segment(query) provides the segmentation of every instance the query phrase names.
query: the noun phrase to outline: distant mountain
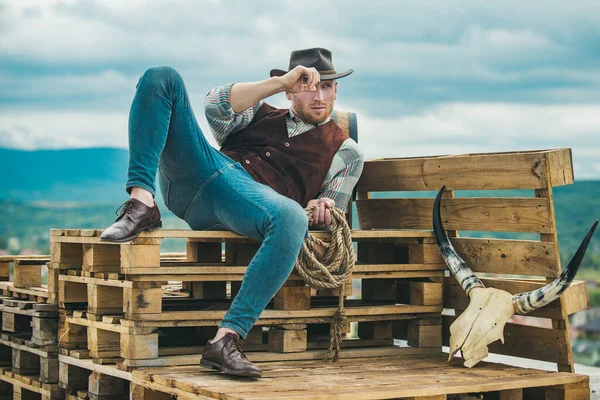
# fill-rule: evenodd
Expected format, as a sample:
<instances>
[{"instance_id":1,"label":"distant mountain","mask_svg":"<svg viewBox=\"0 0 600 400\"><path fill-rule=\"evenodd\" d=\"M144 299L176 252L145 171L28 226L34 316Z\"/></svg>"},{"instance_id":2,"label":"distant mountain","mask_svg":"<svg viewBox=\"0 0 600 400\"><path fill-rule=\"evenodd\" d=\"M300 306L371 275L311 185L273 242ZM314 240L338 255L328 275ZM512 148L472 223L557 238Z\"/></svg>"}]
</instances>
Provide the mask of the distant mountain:
<instances>
[{"instance_id":1,"label":"distant mountain","mask_svg":"<svg viewBox=\"0 0 600 400\"><path fill-rule=\"evenodd\" d=\"M0 148L0 170L4 171L0 184L0 199L6 200L25 201L78 202L109 203L114 203L127 197L124 187L126 182L129 156L127 150L114 148L99 148L28 151Z\"/></svg>"}]
</instances>

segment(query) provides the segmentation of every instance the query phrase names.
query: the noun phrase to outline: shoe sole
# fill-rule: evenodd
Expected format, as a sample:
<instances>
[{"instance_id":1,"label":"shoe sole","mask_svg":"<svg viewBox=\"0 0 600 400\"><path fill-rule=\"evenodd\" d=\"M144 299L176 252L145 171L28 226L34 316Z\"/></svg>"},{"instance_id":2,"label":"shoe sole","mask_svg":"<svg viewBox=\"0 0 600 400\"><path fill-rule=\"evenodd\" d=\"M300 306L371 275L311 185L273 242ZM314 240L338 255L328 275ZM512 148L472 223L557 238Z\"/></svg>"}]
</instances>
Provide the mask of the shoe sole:
<instances>
[{"instance_id":1,"label":"shoe sole","mask_svg":"<svg viewBox=\"0 0 600 400\"><path fill-rule=\"evenodd\" d=\"M162 221L158 221L157 223L150 225L142 230L136 234L130 237L125 238L120 240L108 239L101 239L103 238L99 239L104 242L121 243L127 242L131 241L135 239L143 232L151 232L159 229L162 228Z\"/></svg>"},{"instance_id":2,"label":"shoe sole","mask_svg":"<svg viewBox=\"0 0 600 400\"><path fill-rule=\"evenodd\" d=\"M255 378L259 378L263 375L260 373L249 371L239 371L227 369L222 367L218 364L201 358L200 365L202 367L213 370L216 370L226 374L244 377Z\"/></svg>"}]
</instances>

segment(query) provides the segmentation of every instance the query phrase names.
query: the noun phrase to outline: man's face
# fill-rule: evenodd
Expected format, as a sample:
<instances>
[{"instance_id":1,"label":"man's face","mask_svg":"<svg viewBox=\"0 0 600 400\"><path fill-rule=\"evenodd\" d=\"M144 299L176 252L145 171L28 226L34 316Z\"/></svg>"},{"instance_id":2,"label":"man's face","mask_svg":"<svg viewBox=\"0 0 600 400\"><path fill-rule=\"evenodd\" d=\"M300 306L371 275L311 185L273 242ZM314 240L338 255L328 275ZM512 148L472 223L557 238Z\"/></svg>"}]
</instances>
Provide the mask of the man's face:
<instances>
[{"instance_id":1,"label":"man's face","mask_svg":"<svg viewBox=\"0 0 600 400\"><path fill-rule=\"evenodd\" d=\"M297 93L290 93L286 92L286 97L292 102L291 107L294 114L306 123L311 123L316 124L325 121L331 114L333 110L335 101L337 94L337 82L334 80L327 80L319 82L316 86L316 91Z\"/></svg>"}]
</instances>

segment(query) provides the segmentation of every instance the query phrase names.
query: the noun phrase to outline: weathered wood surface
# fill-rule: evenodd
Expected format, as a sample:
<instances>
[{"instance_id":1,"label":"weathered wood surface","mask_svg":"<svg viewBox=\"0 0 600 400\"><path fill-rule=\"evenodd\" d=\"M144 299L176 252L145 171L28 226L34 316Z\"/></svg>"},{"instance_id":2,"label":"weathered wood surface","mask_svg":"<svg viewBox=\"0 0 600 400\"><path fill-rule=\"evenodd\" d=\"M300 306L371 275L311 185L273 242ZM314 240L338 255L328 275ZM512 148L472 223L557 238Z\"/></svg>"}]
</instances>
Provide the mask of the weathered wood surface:
<instances>
[{"instance_id":1,"label":"weathered wood surface","mask_svg":"<svg viewBox=\"0 0 600 400\"><path fill-rule=\"evenodd\" d=\"M475 368L465 369L458 360L446 364L445 355L422 355L418 357L388 357L353 359L342 359L337 363L323 363L319 361L269 362L259 364L263 370L263 378L258 380L233 380L213 371L202 370L197 367L181 367L142 369L133 371L133 384L192 399L195 395L204 396L197 398L242 399L331 399L436 398L443 395L500 391L539 387L551 389L559 385L578 385L589 390L589 380L587 376L512 367L500 364L482 363Z\"/></svg>"},{"instance_id":2,"label":"weathered wood surface","mask_svg":"<svg viewBox=\"0 0 600 400\"><path fill-rule=\"evenodd\" d=\"M523 232L550 233L552 225L549 218L548 205L548 199L532 198L453 198L444 200L441 209L441 213L445 229L452 230L464 230L510 232ZM372 199L356 201L358 213L359 227L366 230L371 229L412 229L423 230L432 229L432 221L433 199L413 199L399 198L397 199Z\"/></svg>"},{"instance_id":3,"label":"weathered wood surface","mask_svg":"<svg viewBox=\"0 0 600 400\"><path fill-rule=\"evenodd\" d=\"M492 343L489 347L489 352L493 353L557 363L558 364L567 364L570 356L571 345L565 330L559 329L551 329L511 323L507 323L504 329L505 344L498 341ZM448 334L451 323L455 321L456 317L444 316L443 320L444 326L443 335L444 333L443 341L444 345L448 345L449 341Z\"/></svg>"},{"instance_id":4,"label":"weathered wood surface","mask_svg":"<svg viewBox=\"0 0 600 400\"><path fill-rule=\"evenodd\" d=\"M556 264L558 257L554 245L546 242L530 240L485 239L461 237L463 238L449 238L460 256L464 259L468 266L475 272L482 272L500 274L548 277L554 277L558 276ZM413 245L409 247L412 257L411 262L436 263L444 263L438 245L433 244Z\"/></svg>"},{"instance_id":5,"label":"weathered wood surface","mask_svg":"<svg viewBox=\"0 0 600 400\"><path fill-rule=\"evenodd\" d=\"M527 316L534 317L557 319L563 319L564 317L562 308L565 308L566 315L570 315L576 312L589 308L589 298L585 281L574 281L571 285L561 296L565 299L562 307L560 301L556 300L545 306L527 314ZM547 284L547 281L537 280L512 279L482 278L482 281L486 287L491 287L503 290L513 294L523 293L537 289ZM444 307L464 310L468 307L469 301L463 289L453 277L446 277L444 284Z\"/></svg>"},{"instance_id":6,"label":"weathered wood surface","mask_svg":"<svg viewBox=\"0 0 600 400\"><path fill-rule=\"evenodd\" d=\"M185 238L200 241L204 240L209 241L232 240L236 239L245 240L249 240L248 238L229 231L199 231L187 230L162 229L151 232L142 232L136 240L126 243L139 244L145 244L143 239L154 238ZM92 230L80 229L76 230L62 229L51 229L51 241L54 243L82 243L101 244L112 245L110 243L99 241L99 237L104 230ZM351 230L352 239L374 239L397 238L410 238L433 237L433 232L425 230L397 231L373 231ZM311 234L320 239L326 240L331 238L331 234L325 231L310 231Z\"/></svg>"},{"instance_id":7,"label":"weathered wood surface","mask_svg":"<svg viewBox=\"0 0 600 400\"><path fill-rule=\"evenodd\" d=\"M358 192L388 191L437 191L444 184L448 190L492 190L515 189L533 189L546 188L549 182L553 187L573 183L574 180L570 149L557 149L522 152L454 155L416 158L382 159L365 162L364 169L357 186Z\"/></svg>"}]
</instances>

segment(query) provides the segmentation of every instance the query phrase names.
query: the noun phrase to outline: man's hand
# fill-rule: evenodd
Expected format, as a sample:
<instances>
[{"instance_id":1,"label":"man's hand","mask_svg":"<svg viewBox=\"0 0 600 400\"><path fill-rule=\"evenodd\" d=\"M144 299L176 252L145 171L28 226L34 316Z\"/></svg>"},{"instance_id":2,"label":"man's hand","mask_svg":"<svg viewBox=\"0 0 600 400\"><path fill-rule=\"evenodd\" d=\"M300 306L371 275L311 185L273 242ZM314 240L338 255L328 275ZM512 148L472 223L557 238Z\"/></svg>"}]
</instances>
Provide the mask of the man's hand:
<instances>
[{"instance_id":1,"label":"man's hand","mask_svg":"<svg viewBox=\"0 0 600 400\"><path fill-rule=\"evenodd\" d=\"M299 65L284 75L280 77L282 86L283 86L284 90L292 93L296 93L316 90L316 86L320 81L320 75L314 67L310 68Z\"/></svg>"},{"instance_id":2,"label":"man's hand","mask_svg":"<svg viewBox=\"0 0 600 400\"><path fill-rule=\"evenodd\" d=\"M318 228L322 228L332 223L331 209L335 206L335 201L331 199L327 198L320 198L318 199L310 200L307 205L307 209L308 208L315 205L312 218L309 222L309 226Z\"/></svg>"}]
</instances>

